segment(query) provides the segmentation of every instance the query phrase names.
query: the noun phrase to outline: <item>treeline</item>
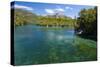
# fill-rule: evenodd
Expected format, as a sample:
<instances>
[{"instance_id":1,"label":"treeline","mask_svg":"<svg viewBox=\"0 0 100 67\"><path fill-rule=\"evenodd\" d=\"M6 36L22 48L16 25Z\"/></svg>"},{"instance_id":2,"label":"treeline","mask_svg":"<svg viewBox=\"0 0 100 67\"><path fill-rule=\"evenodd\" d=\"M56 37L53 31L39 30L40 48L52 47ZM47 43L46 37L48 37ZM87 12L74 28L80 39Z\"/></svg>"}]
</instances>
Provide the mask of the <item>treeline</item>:
<instances>
[{"instance_id":1,"label":"treeline","mask_svg":"<svg viewBox=\"0 0 100 67\"><path fill-rule=\"evenodd\" d=\"M16 26L20 26L30 24L35 24L32 22L36 22L37 16L37 15L25 10L19 9L12 9L14 12L14 25Z\"/></svg>"},{"instance_id":2,"label":"treeline","mask_svg":"<svg viewBox=\"0 0 100 67\"><path fill-rule=\"evenodd\" d=\"M31 24L42 26L50 26L50 27L54 26L65 27L69 27L67 26L71 27L75 27L73 25L74 19L71 18L66 16L61 16L63 15L59 16L57 15L53 15L49 16L51 15L43 16L37 15L34 13L32 13L28 11L20 9L14 9L14 25L16 26L20 26L24 25Z\"/></svg>"},{"instance_id":3,"label":"treeline","mask_svg":"<svg viewBox=\"0 0 100 67\"><path fill-rule=\"evenodd\" d=\"M37 19L40 21L36 24L42 26L47 26L52 27L52 26L65 27L69 27L67 26L73 27L73 25L74 19L68 18L70 17L65 17L63 16L58 18L54 17L50 17L44 16L46 17L40 17Z\"/></svg>"},{"instance_id":4,"label":"treeline","mask_svg":"<svg viewBox=\"0 0 100 67\"><path fill-rule=\"evenodd\" d=\"M97 37L97 7L93 7L95 8L85 9L81 10L79 14L79 17L75 20L77 20L75 28L76 30L76 32L81 32L80 36L85 37L87 37L91 39L98 40L96 39Z\"/></svg>"}]
</instances>

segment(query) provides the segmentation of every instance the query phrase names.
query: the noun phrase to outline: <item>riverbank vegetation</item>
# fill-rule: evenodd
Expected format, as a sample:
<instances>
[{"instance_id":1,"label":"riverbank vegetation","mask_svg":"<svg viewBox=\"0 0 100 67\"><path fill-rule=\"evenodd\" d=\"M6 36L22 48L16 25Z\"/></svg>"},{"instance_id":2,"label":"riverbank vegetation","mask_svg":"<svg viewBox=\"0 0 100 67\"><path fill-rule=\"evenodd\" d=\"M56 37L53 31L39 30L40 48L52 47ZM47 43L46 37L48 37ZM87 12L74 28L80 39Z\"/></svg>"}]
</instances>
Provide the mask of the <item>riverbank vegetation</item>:
<instances>
[{"instance_id":1,"label":"riverbank vegetation","mask_svg":"<svg viewBox=\"0 0 100 67\"><path fill-rule=\"evenodd\" d=\"M76 28L76 32L81 32L80 36L85 38L94 39L92 40L97 40L96 36L97 38L97 7L93 7L95 8L86 9L82 9L79 13L79 17L75 20L77 20L75 30Z\"/></svg>"}]
</instances>

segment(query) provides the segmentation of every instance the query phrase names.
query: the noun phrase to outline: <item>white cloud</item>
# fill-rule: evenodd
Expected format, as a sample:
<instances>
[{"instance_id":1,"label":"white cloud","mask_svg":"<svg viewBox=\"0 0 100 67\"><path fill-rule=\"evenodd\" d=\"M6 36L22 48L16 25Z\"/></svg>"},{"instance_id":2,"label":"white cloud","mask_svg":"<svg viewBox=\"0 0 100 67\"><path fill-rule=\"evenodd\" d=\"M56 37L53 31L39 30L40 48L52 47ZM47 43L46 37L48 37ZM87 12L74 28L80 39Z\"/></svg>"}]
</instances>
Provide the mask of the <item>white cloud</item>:
<instances>
[{"instance_id":1,"label":"white cloud","mask_svg":"<svg viewBox=\"0 0 100 67\"><path fill-rule=\"evenodd\" d=\"M55 10L59 11L64 12L65 10L61 8L56 8Z\"/></svg>"},{"instance_id":2,"label":"white cloud","mask_svg":"<svg viewBox=\"0 0 100 67\"><path fill-rule=\"evenodd\" d=\"M46 12L52 14L54 13L54 10L52 9L45 9Z\"/></svg>"},{"instance_id":3,"label":"white cloud","mask_svg":"<svg viewBox=\"0 0 100 67\"><path fill-rule=\"evenodd\" d=\"M64 8L67 9L73 10L73 8L67 6L67 7Z\"/></svg>"},{"instance_id":4,"label":"white cloud","mask_svg":"<svg viewBox=\"0 0 100 67\"><path fill-rule=\"evenodd\" d=\"M61 8L56 8L54 9L45 9L46 12L50 14L53 14L57 12L64 12L65 10Z\"/></svg>"},{"instance_id":5,"label":"white cloud","mask_svg":"<svg viewBox=\"0 0 100 67\"><path fill-rule=\"evenodd\" d=\"M33 8L27 6L19 5L14 5L14 8L18 8L27 10L31 10L32 12Z\"/></svg>"}]
</instances>

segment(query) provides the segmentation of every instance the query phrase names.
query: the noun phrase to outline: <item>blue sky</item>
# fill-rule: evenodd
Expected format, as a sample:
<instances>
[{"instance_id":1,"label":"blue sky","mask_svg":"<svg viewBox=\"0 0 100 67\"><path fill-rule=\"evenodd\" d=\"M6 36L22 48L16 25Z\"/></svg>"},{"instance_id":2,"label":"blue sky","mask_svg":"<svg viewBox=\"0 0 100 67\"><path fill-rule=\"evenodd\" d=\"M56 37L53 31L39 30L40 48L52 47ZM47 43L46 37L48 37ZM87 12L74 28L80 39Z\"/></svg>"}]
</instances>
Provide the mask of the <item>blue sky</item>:
<instances>
[{"instance_id":1,"label":"blue sky","mask_svg":"<svg viewBox=\"0 0 100 67\"><path fill-rule=\"evenodd\" d=\"M53 14L58 11L63 13L64 15L74 18L76 16L77 18L79 11L80 13L80 10L84 8L88 9L89 8L93 8L94 6L81 5L77 5L65 4L57 4L45 3L31 2L25 2L19 1L15 1L14 6L14 8L19 8L30 11L31 12L35 13L39 15L42 15Z\"/></svg>"}]
</instances>

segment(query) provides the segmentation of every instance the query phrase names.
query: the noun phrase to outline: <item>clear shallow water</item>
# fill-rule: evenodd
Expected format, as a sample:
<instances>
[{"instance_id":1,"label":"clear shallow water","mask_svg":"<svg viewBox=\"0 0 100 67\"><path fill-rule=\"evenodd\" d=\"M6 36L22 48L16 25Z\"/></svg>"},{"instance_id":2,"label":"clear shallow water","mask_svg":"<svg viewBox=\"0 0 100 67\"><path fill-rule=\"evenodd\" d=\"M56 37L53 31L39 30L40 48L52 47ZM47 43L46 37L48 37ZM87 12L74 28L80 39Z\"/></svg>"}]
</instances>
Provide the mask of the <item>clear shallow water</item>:
<instances>
[{"instance_id":1,"label":"clear shallow water","mask_svg":"<svg viewBox=\"0 0 100 67\"><path fill-rule=\"evenodd\" d=\"M14 35L14 44L15 42L14 46L15 50L14 48L15 56L15 65L37 64L55 63L66 62L80 61L89 60L95 60L96 58L96 42L94 41L84 39L76 37L74 33L74 30L65 28L64 29L62 28L50 28L40 27L29 25L25 26L20 26L15 28ZM87 50L88 48L89 47L90 51L91 49L93 53L94 51L94 55L90 54L86 56L87 52L83 50L85 49ZM79 46L80 43L85 44L85 45L84 49L83 46ZM88 44L89 42L89 46ZM80 48L82 49L79 49Z\"/></svg>"}]
</instances>

